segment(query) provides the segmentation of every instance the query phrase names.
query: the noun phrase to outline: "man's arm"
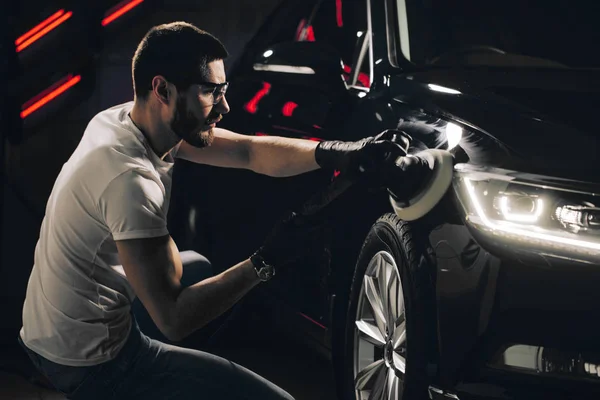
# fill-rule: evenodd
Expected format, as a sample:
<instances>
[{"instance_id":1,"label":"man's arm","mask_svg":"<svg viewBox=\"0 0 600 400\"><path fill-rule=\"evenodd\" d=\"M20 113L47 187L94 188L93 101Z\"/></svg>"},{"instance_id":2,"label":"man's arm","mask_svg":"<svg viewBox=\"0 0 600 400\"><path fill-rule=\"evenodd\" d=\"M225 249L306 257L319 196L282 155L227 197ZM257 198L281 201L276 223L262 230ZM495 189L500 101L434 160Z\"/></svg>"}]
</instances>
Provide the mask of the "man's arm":
<instances>
[{"instance_id":1,"label":"man's arm","mask_svg":"<svg viewBox=\"0 0 600 400\"><path fill-rule=\"evenodd\" d=\"M221 128L214 128L214 140L211 146L204 148L196 148L182 141L176 157L197 163L222 167L248 169L261 174L276 177L284 177L297 175L320 168L315 159L315 149L318 143L310 140L289 138L274 136L251 136L238 134Z\"/></svg>"},{"instance_id":2,"label":"man's arm","mask_svg":"<svg viewBox=\"0 0 600 400\"><path fill-rule=\"evenodd\" d=\"M246 260L213 277L206 279L186 288L182 288L180 282L182 266L178 250L170 235L147 239L120 240L116 242L120 259L127 277L135 292L157 326L169 340L179 341L225 312L260 282L251 262Z\"/></svg>"}]
</instances>

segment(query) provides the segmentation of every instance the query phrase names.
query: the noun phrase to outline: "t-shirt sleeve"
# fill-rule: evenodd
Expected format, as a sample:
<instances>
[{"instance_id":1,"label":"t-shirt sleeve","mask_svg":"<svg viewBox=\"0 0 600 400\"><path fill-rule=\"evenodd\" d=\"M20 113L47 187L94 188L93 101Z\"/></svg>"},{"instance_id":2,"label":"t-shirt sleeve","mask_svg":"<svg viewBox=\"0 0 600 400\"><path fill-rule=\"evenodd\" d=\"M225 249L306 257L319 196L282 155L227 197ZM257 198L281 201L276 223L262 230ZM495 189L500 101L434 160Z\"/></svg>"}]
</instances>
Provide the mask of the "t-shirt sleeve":
<instances>
[{"instance_id":1,"label":"t-shirt sleeve","mask_svg":"<svg viewBox=\"0 0 600 400\"><path fill-rule=\"evenodd\" d=\"M113 179L106 188L100 197L99 206L100 213L114 240L138 239L163 236L168 234L166 213L164 209L165 195L160 185L153 179L137 171L128 171Z\"/></svg>"}]
</instances>

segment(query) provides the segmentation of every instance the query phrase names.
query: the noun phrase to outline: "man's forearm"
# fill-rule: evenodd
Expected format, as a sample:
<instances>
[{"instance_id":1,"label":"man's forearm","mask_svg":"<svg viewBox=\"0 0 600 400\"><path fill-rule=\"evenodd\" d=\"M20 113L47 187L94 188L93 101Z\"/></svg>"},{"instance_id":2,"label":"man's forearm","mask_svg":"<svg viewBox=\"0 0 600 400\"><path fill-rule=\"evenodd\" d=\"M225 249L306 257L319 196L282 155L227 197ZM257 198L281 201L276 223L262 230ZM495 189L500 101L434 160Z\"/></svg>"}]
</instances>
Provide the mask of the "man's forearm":
<instances>
[{"instance_id":1,"label":"man's forearm","mask_svg":"<svg viewBox=\"0 0 600 400\"><path fill-rule=\"evenodd\" d=\"M175 310L176 317L174 331L171 336L175 340L179 340L204 326L228 310L254 287L260 282L250 260L246 260L215 276L201 281L182 290L177 299Z\"/></svg>"},{"instance_id":2,"label":"man's forearm","mask_svg":"<svg viewBox=\"0 0 600 400\"><path fill-rule=\"evenodd\" d=\"M297 139L273 136L259 136L253 138L250 148L250 169L258 173L276 177L284 177L297 175L320 168L315 159L315 149L319 143L311 140Z\"/></svg>"}]
</instances>

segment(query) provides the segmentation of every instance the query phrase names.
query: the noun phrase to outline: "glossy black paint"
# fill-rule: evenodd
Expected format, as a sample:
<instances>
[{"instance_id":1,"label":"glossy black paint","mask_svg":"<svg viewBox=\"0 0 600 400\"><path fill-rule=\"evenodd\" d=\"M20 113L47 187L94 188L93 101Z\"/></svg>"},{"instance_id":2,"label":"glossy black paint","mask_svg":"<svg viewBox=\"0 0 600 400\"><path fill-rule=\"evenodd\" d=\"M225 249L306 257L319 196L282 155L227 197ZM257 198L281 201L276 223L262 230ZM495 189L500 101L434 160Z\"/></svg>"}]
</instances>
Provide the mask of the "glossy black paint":
<instances>
[{"instance_id":1,"label":"glossy black paint","mask_svg":"<svg viewBox=\"0 0 600 400\"><path fill-rule=\"evenodd\" d=\"M311 12L313 2L285 2L252 41L240 62L232 71L228 100L232 110L220 126L245 134L262 134L304 138L354 140L398 126L414 137L412 152L428 148L446 148L445 126L449 121L464 127L463 137L454 151L458 161L599 184L597 161L600 143L594 118L600 92L600 72L596 70L490 67L421 68L401 60L393 32L392 1L369 1L371 18L373 66L369 93L359 87L347 87L349 73L338 68L326 47L317 42L294 43L292 34L299 22ZM431 266L436 277L439 358L434 363L432 383L465 395L472 391L465 384L487 382L506 389L507 398L530 398L530 388L555 395L571 381L502 371L488 365L510 344L526 344L582 353L597 353L600 312L600 269L597 265L530 254L515 247L498 244L464 224L464 217L452 189L439 207L421 223L430 232L419 240L428 240L435 251L435 262ZM245 171L224 170L180 162L174 178L182 180L186 193L174 193L174 234L180 243L206 254L218 268L224 269L250 254L259 245L277 218L286 210L303 202L310 194L331 182L333 171L318 171L292 178L268 178ZM343 299L360 246L371 224L383 213L392 211L384 192L371 193L356 187L340 199L331 215L332 229L317 240L326 242L331 255L310 254L296 266L280 273L264 290L293 315L304 315L312 336L328 348L336 338L331 336L332 298ZM304 65L314 69L315 75L280 73L254 69L254 63ZM594 382L576 380L572 389L586 396L599 388ZM431 89L429 83L460 92L453 94ZM262 54L271 49L278 55L271 59Z\"/></svg>"},{"instance_id":2,"label":"glossy black paint","mask_svg":"<svg viewBox=\"0 0 600 400\"><path fill-rule=\"evenodd\" d=\"M479 155L480 151L488 152L488 144L471 148L470 162L503 168L562 177L594 180L599 174L594 170L595 160L600 151L598 133L591 122L595 101L587 101L600 98L600 71L554 70L527 70L495 68L450 69L411 73L391 77L390 94L394 100L400 102L413 109L424 109L430 114L456 122L463 122L480 136L489 136L501 143L492 155ZM462 94L449 94L429 89L429 83L457 90Z\"/></svg>"}]
</instances>

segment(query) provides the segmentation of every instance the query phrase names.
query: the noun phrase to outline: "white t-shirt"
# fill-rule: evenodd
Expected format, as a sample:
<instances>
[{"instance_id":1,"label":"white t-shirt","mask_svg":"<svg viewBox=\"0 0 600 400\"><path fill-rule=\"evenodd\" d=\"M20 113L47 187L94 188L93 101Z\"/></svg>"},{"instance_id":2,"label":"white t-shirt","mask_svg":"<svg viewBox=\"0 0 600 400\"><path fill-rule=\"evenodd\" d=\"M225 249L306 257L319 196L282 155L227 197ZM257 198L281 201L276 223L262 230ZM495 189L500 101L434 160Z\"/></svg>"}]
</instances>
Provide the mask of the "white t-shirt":
<instances>
[{"instance_id":1,"label":"white t-shirt","mask_svg":"<svg viewBox=\"0 0 600 400\"><path fill-rule=\"evenodd\" d=\"M19 335L27 347L53 362L73 366L87 366L111 360L124 345L131 327L130 306L135 296L120 264L115 240L156 237L168 234L167 221L175 149L162 160L152 150L141 131L135 126L129 116L133 101L102 111L90 121L78 146L59 174L47 203L46 210L34 256L34 265L29 279L23 311L23 326Z\"/></svg>"}]
</instances>

